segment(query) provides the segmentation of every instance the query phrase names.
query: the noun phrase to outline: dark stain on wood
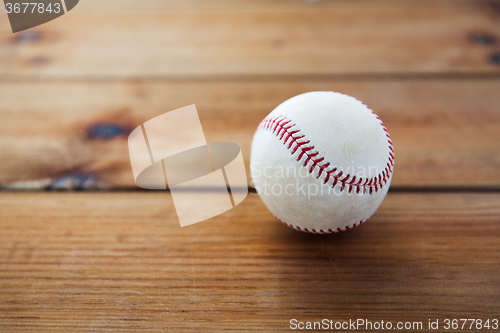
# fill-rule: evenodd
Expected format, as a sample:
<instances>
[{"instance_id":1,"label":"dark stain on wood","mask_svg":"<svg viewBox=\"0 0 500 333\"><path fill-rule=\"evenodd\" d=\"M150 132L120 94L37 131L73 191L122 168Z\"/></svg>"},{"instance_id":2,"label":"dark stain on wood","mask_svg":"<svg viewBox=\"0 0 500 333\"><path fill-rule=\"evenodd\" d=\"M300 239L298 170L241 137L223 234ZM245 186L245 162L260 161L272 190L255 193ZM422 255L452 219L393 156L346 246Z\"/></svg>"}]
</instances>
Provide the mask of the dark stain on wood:
<instances>
[{"instance_id":1,"label":"dark stain on wood","mask_svg":"<svg viewBox=\"0 0 500 333\"><path fill-rule=\"evenodd\" d=\"M500 52L496 52L492 54L491 53L490 58L491 62L492 62L497 65L500 65Z\"/></svg>"},{"instance_id":2,"label":"dark stain on wood","mask_svg":"<svg viewBox=\"0 0 500 333\"><path fill-rule=\"evenodd\" d=\"M497 40L493 35L487 33L477 32L476 33L472 33L470 36L471 41L476 44L487 45L492 45L496 44Z\"/></svg>"},{"instance_id":3,"label":"dark stain on wood","mask_svg":"<svg viewBox=\"0 0 500 333\"><path fill-rule=\"evenodd\" d=\"M111 140L117 137L128 137L132 129L128 126L124 125L107 122L96 123L87 128L87 137L91 139Z\"/></svg>"},{"instance_id":4,"label":"dark stain on wood","mask_svg":"<svg viewBox=\"0 0 500 333\"><path fill-rule=\"evenodd\" d=\"M490 6L490 7L495 13L500 15L500 1L494 0L493 0L489 2Z\"/></svg>"},{"instance_id":5,"label":"dark stain on wood","mask_svg":"<svg viewBox=\"0 0 500 333\"><path fill-rule=\"evenodd\" d=\"M103 183L99 181L97 174L93 172L79 171L75 171L68 174L59 177L54 179L50 185L45 190L52 191L58 191L62 190L73 191L86 190L99 189L103 187Z\"/></svg>"},{"instance_id":6,"label":"dark stain on wood","mask_svg":"<svg viewBox=\"0 0 500 333\"><path fill-rule=\"evenodd\" d=\"M60 34L54 31L27 30L22 32L17 33L8 38L8 41L12 44L20 46L24 45L41 44L45 44L53 42L59 39Z\"/></svg>"},{"instance_id":7,"label":"dark stain on wood","mask_svg":"<svg viewBox=\"0 0 500 333\"><path fill-rule=\"evenodd\" d=\"M41 32L37 31L25 31L14 35L14 37L13 41L16 43L33 43L41 41L43 39L43 35Z\"/></svg>"},{"instance_id":8,"label":"dark stain on wood","mask_svg":"<svg viewBox=\"0 0 500 333\"><path fill-rule=\"evenodd\" d=\"M90 140L94 141L120 139L126 139L133 129L140 125L143 121L133 116L131 110L127 107L122 109L108 110L103 110L99 116L92 119L88 119L84 124L76 124L79 129L75 128L76 131L83 134L82 139Z\"/></svg>"}]
</instances>

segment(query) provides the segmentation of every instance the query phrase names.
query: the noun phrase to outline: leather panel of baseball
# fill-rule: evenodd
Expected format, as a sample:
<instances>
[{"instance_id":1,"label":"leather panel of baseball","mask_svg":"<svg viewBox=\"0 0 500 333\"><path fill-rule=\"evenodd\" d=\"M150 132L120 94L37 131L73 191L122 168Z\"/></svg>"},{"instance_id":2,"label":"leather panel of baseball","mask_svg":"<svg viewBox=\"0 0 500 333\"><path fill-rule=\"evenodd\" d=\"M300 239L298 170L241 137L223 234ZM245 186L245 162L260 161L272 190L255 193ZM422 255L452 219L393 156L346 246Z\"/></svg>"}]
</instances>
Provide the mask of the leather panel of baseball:
<instances>
[{"instance_id":1,"label":"leather panel of baseball","mask_svg":"<svg viewBox=\"0 0 500 333\"><path fill-rule=\"evenodd\" d=\"M350 96L333 92L311 92L296 96L282 103L261 122L253 138L251 156L251 174L254 186L261 198L272 214L284 223L300 231L316 233L329 233L347 230L359 225L374 214L386 195L391 182L394 162L394 152L389 134L380 119L363 103Z\"/></svg>"}]
</instances>

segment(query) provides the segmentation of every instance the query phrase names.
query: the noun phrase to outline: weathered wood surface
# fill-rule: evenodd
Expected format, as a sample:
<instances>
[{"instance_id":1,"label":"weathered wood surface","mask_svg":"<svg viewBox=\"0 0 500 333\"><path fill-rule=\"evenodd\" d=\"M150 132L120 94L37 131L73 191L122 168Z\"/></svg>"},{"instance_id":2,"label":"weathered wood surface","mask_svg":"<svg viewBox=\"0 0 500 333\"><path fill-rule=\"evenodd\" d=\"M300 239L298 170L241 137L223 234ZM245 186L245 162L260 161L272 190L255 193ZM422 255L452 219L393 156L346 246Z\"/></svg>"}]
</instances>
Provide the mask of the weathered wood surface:
<instances>
[{"instance_id":1,"label":"weathered wood surface","mask_svg":"<svg viewBox=\"0 0 500 333\"><path fill-rule=\"evenodd\" d=\"M92 188L134 187L125 140L128 130L161 113L193 103L197 104L208 140L237 142L242 148L248 167L251 137L259 121L277 105L295 94L313 90L333 90L351 94L367 103L382 117L394 138L397 159L393 186L468 186L499 185L500 175L498 78L500 67L491 59L498 51L498 3L482 1L322 1L315 3L279 0L263 1L223 0L209 1L105 1L87 0L63 17L26 32L13 35L9 31L5 15L0 15L0 154L0 187L32 189L51 187ZM113 140L102 140L88 134L110 131L117 135Z\"/></svg>"},{"instance_id":2,"label":"weathered wood surface","mask_svg":"<svg viewBox=\"0 0 500 333\"><path fill-rule=\"evenodd\" d=\"M5 13L0 16L2 31L0 35L0 79L67 78L83 79L165 77L223 77L299 75L401 74L500 73L500 66L492 60L492 55L499 50L486 44L484 39L475 39L473 34L486 34L496 40L500 34L499 15L491 1L378 1L326 1L313 4L299 1L260 1L254 7L252 1L237 1L229 6L230 1L217 1L211 4L195 1L180 5L170 1L163 5L156 1L121 2L115 1L101 1L83 2L67 15L24 33L14 35L10 32Z\"/></svg>"},{"instance_id":3,"label":"weathered wood surface","mask_svg":"<svg viewBox=\"0 0 500 333\"><path fill-rule=\"evenodd\" d=\"M278 104L299 93L316 90L336 90L359 98L381 116L392 135L397 153L393 188L500 186L500 48L500 1L427 0L323 1L312 3L295 0L148 0L84 0L67 15L29 31L12 35L4 10L0 14L0 188L43 189L134 188L126 138L131 129L158 114L196 103L208 141L230 141L241 145L248 171L251 140L257 124ZM214 219L180 229L168 192L26 193L0 191L0 331L67 332L71 331L218 332L225 330L288 331L290 318L303 321L365 319L376 321L422 321L461 318L500 319L500 193L391 192L374 217L361 227L337 235L319 236L298 233L277 222L256 196L250 196L238 207Z\"/></svg>"},{"instance_id":4,"label":"weathered wood surface","mask_svg":"<svg viewBox=\"0 0 500 333\"><path fill-rule=\"evenodd\" d=\"M0 83L0 156L0 184L5 187L16 187L32 189L47 187L54 183L82 187L134 187L126 139L129 131L145 121L164 112L191 104L197 105L207 140L235 142L241 146L249 170L250 150L253 133L261 120L281 102L297 94L314 90L332 90L350 94L367 103L383 119L393 138L396 152L396 162L393 186L496 186L500 184L500 94L500 81L491 79L458 81L452 80L319 80L310 80L175 82L166 81L114 82L62 82ZM114 134L108 138L106 128Z\"/></svg>"},{"instance_id":5,"label":"weathered wood surface","mask_svg":"<svg viewBox=\"0 0 500 333\"><path fill-rule=\"evenodd\" d=\"M325 236L304 234L285 227L273 218L258 197L250 196L238 207L218 217L189 227L180 228L168 193L0 193L0 331L49 332L87 331L110 332L133 331L219 331L227 330L288 331L290 319L307 320L345 320L361 318L376 321L423 321L450 318L498 318L500 281L500 195L496 193L389 194L377 213L365 224L351 231Z\"/></svg>"}]
</instances>

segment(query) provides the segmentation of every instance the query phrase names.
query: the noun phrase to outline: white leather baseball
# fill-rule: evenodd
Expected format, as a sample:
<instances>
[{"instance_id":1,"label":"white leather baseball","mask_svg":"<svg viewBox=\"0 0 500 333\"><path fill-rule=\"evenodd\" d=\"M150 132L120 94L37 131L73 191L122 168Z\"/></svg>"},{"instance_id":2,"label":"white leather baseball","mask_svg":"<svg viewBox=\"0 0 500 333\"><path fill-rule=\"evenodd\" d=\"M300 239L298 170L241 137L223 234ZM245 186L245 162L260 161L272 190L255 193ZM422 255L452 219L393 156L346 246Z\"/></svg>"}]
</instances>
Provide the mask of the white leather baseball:
<instances>
[{"instance_id":1,"label":"white leather baseball","mask_svg":"<svg viewBox=\"0 0 500 333\"><path fill-rule=\"evenodd\" d=\"M254 186L268 209L284 224L297 230L312 233L333 233L354 228L368 219L377 209L386 195L392 179L394 160L394 152L389 134L379 117L363 103L350 96L334 92L311 92L296 96L282 103L263 120L257 129L253 139L251 155L251 173Z\"/></svg>"}]
</instances>

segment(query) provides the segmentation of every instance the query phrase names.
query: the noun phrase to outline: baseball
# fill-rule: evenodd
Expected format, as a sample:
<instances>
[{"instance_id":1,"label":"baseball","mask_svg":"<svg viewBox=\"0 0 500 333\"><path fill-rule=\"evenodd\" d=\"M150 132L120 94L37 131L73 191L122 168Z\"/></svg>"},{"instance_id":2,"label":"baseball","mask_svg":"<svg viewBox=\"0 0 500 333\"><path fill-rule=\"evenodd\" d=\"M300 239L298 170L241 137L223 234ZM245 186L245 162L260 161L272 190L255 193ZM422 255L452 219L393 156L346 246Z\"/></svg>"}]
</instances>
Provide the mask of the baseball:
<instances>
[{"instance_id":1,"label":"baseball","mask_svg":"<svg viewBox=\"0 0 500 333\"><path fill-rule=\"evenodd\" d=\"M253 138L251 154L251 174L253 183L259 195L272 214L284 224L299 231L322 234L339 232L351 229L361 224L374 214L387 194L392 178L394 163L394 151L390 135L379 117L363 103L350 96L335 92L308 92L294 97L284 102L271 112L259 125Z\"/></svg>"}]
</instances>

